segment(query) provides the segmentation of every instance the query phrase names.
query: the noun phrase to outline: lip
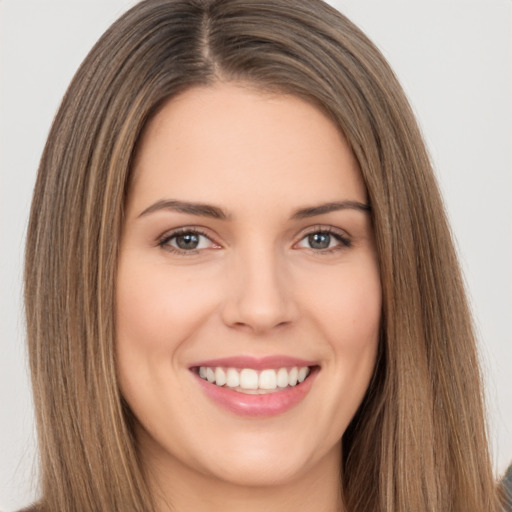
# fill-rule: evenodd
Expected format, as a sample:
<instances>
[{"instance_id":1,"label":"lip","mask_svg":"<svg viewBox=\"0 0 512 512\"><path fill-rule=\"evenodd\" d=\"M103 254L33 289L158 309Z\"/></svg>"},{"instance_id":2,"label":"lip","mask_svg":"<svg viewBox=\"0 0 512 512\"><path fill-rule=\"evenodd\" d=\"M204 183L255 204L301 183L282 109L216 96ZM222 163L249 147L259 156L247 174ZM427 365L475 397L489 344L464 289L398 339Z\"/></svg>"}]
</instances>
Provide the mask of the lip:
<instances>
[{"instance_id":1,"label":"lip","mask_svg":"<svg viewBox=\"0 0 512 512\"><path fill-rule=\"evenodd\" d=\"M238 369L249 368L257 370L270 369L278 369L282 367L291 367L295 366L300 367L308 366L310 367L317 366L319 362L301 359L282 355L268 356L259 358L250 356L239 356L215 359L196 362L188 367L191 369L202 366L209 367L229 367Z\"/></svg>"},{"instance_id":2,"label":"lip","mask_svg":"<svg viewBox=\"0 0 512 512\"><path fill-rule=\"evenodd\" d=\"M307 396L320 370L319 366L311 361L283 356L273 356L261 358L257 358L241 356L197 362L190 368L198 384L209 399L224 409L239 416L258 418L270 417L282 414L296 406ZM227 387L220 387L201 378L194 370L200 366L216 367L217 366L237 368L251 368L256 370L269 369L275 369L283 367L304 366L309 366L311 371L307 378L300 384L274 392L265 394L246 394Z\"/></svg>"}]
</instances>

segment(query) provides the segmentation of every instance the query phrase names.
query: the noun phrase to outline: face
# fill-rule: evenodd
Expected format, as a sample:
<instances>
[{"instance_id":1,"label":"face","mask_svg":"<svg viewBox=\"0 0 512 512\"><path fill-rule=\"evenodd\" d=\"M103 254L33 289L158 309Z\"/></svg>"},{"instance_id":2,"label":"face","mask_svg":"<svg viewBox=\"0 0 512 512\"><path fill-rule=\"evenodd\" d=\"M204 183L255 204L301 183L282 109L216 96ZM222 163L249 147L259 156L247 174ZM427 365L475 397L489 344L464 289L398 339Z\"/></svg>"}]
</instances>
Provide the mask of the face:
<instances>
[{"instance_id":1,"label":"face","mask_svg":"<svg viewBox=\"0 0 512 512\"><path fill-rule=\"evenodd\" d=\"M265 94L243 86L222 84L188 90L170 101L147 126L138 151L128 200L118 268L116 317L118 369L122 393L137 419L136 432L145 463L159 470L248 486L293 482L307 474L321 476L340 467L341 437L363 398L373 371L377 350L381 303L380 280L365 187L352 152L336 127L319 109L294 96Z\"/></svg>"}]
</instances>

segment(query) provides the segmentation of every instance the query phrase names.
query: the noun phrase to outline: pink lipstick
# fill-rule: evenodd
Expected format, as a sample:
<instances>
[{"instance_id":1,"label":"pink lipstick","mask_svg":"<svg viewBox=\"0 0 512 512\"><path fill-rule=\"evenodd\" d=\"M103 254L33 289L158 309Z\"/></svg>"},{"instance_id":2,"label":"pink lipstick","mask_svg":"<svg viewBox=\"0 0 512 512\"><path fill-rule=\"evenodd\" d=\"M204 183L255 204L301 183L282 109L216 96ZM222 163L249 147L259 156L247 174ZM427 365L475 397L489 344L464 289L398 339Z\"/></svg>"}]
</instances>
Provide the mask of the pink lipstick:
<instances>
[{"instance_id":1,"label":"pink lipstick","mask_svg":"<svg viewBox=\"0 0 512 512\"><path fill-rule=\"evenodd\" d=\"M189 368L196 376L198 383L209 398L226 409L238 415L254 417L264 417L278 415L297 405L305 398L312 386L320 368L315 362L284 356L274 356L259 358L241 356L197 362Z\"/></svg>"}]
</instances>

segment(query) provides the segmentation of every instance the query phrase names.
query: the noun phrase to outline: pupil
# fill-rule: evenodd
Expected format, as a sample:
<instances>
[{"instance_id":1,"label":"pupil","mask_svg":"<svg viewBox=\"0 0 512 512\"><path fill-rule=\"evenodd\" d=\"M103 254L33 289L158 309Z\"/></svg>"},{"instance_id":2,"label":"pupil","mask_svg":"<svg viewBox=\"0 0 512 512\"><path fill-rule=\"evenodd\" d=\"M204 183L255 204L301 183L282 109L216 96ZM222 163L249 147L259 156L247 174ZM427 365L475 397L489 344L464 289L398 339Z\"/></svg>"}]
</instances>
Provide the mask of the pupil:
<instances>
[{"instance_id":1,"label":"pupil","mask_svg":"<svg viewBox=\"0 0 512 512\"><path fill-rule=\"evenodd\" d=\"M316 233L309 235L308 240L311 248L318 249L325 249L329 247L330 243L330 235L325 233Z\"/></svg>"},{"instance_id":2,"label":"pupil","mask_svg":"<svg viewBox=\"0 0 512 512\"><path fill-rule=\"evenodd\" d=\"M176 242L177 246L181 249L196 249L199 243L199 239L198 235L191 233L187 234L181 235L176 238Z\"/></svg>"}]
</instances>

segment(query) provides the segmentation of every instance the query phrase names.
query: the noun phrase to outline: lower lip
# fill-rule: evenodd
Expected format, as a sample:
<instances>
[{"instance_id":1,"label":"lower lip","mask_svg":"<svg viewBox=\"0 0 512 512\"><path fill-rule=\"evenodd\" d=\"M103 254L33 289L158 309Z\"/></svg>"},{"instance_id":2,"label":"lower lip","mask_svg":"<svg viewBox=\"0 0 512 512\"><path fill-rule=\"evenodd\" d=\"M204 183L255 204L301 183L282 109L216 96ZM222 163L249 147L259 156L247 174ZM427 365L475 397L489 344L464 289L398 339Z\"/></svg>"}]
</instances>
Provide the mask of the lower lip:
<instances>
[{"instance_id":1,"label":"lower lip","mask_svg":"<svg viewBox=\"0 0 512 512\"><path fill-rule=\"evenodd\" d=\"M241 416L256 417L268 417L282 414L300 403L306 396L311 388L318 371L318 367L314 367L306 379L301 383L293 387L285 388L279 391L262 394L246 394L232 389L228 387L221 387L211 383L197 376L196 377L208 397L221 406L231 412Z\"/></svg>"}]
</instances>

